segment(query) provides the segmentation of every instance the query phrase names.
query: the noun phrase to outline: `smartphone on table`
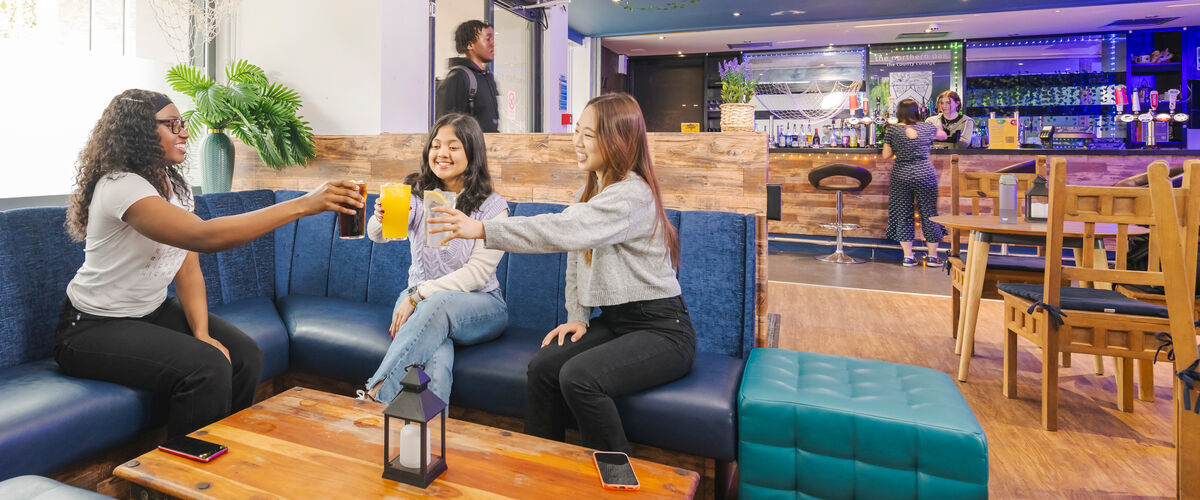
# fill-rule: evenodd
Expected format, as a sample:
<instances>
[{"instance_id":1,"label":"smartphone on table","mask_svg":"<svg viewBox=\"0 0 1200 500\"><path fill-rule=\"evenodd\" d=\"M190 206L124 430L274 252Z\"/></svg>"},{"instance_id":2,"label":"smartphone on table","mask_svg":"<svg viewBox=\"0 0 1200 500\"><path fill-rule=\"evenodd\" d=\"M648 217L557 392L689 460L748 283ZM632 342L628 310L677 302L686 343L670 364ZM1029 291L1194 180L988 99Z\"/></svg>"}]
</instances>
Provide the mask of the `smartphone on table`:
<instances>
[{"instance_id":1,"label":"smartphone on table","mask_svg":"<svg viewBox=\"0 0 1200 500\"><path fill-rule=\"evenodd\" d=\"M606 489L631 491L640 489L640 485L627 455L620 452L594 452L593 455L603 487Z\"/></svg>"},{"instance_id":2,"label":"smartphone on table","mask_svg":"<svg viewBox=\"0 0 1200 500\"><path fill-rule=\"evenodd\" d=\"M164 444L158 446L158 449L170 453L198 461L206 463L227 452L227 447L225 446L186 436L179 436L168 439Z\"/></svg>"}]
</instances>

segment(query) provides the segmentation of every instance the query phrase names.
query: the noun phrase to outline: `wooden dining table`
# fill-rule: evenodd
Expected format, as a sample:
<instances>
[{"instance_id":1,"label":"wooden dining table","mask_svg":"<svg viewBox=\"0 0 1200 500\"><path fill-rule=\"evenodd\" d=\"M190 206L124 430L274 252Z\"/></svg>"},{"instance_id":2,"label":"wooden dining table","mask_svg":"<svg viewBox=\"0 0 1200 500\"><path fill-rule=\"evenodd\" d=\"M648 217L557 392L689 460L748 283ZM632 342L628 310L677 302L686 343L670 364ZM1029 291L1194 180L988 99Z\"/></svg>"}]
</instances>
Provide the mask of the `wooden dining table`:
<instances>
[{"instance_id":1,"label":"wooden dining table","mask_svg":"<svg viewBox=\"0 0 1200 500\"><path fill-rule=\"evenodd\" d=\"M958 323L956 327L958 342L955 349L960 356L958 380L965 383L973 353L974 337L990 247L992 243L1034 246L1045 246L1047 223L1022 220L1015 223L1001 223L997 215L939 215L930 219L944 226L970 232L967 255L964 264L965 279ZM1093 267L1107 267L1108 263L1106 250L1102 239L1118 237L1117 224L1097 223L1094 230L1095 241ZM1064 247L1073 247L1077 264L1081 261L1081 249L1085 223L1076 221L1065 221L1063 227ZM1149 229L1137 226L1127 226L1128 235L1147 234Z\"/></svg>"}]
</instances>

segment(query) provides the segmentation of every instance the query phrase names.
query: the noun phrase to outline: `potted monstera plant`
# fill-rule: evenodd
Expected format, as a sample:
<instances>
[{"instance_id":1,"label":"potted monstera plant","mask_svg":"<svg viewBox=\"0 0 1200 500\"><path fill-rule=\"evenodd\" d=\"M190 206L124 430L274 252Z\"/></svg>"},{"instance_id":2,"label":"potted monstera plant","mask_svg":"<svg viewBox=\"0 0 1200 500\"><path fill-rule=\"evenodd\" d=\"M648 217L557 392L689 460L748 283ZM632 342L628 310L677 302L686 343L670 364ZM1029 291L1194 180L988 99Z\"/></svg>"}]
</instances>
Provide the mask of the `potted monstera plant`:
<instances>
[{"instance_id":1,"label":"potted monstera plant","mask_svg":"<svg viewBox=\"0 0 1200 500\"><path fill-rule=\"evenodd\" d=\"M295 165L304 165L317 154L312 138L312 130L297 112L302 105L299 94L284 85L270 82L262 69L244 60L230 63L225 72L227 83L221 84L208 77L197 68L187 64L179 64L169 69L166 78L173 89L193 98L195 107L181 115L189 124L189 139L199 137L201 126L210 130L201 146L202 189L206 192L225 192L231 189L234 161L233 145L227 133L254 148L265 165L277 169Z\"/></svg>"},{"instance_id":2,"label":"potted monstera plant","mask_svg":"<svg viewBox=\"0 0 1200 500\"><path fill-rule=\"evenodd\" d=\"M754 77L750 62L744 62L740 63L735 59L719 63L719 72L722 88L721 92L724 103L720 106L721 112L720 125L722 131L755 131L754 116L755 106L749 103L755 94L758 78Z\"/></svg>"}]
</instances>

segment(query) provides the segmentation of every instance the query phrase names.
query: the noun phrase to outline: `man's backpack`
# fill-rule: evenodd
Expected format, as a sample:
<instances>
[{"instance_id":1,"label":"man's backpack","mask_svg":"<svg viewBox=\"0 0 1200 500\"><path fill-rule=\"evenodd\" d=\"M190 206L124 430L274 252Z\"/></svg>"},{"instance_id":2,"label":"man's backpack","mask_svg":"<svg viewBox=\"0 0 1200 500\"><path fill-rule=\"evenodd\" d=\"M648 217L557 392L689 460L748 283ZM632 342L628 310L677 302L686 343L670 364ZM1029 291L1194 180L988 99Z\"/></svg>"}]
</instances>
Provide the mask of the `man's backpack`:
<instances>
[{"instance_id":1,"label":"man's backpack","mask_svg":"<svg viewBox=\"0 0 1200 500\"><path fill-rule=\"evenodd\" d=\"M475 98L477 91L477 84L476 79L472 71L465 66L459 65L451 66L447 73L447 80L454 71L460 71L466 75L468 83L467 110L469 114L474 114L475 110L474 108Z\"/></svg>"}]
</instances>

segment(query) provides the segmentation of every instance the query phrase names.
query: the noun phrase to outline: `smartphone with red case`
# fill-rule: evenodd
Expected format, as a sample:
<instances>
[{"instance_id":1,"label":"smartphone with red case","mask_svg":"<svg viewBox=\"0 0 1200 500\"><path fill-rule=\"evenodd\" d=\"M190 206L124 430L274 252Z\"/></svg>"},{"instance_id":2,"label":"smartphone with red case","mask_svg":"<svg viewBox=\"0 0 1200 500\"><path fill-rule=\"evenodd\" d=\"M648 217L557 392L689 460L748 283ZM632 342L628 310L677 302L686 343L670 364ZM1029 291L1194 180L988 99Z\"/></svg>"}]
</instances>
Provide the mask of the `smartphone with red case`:
<instances>
[{"instance_id":1,"label":"smartphone with red case","mask_svg":"<svg viewBox=\"0 0 1200 500\"><path fill-rule=\"evenodd\" d=\"M620 452L594 452L593 457L600 475L602 486L606 489L631 491L640 490L640 485L627 455Z\"/></svg>"},{"instance_id":2,"label":"smartphone with red case","mask_svg":"<svg viewBox=\"0 0 1200 500\"><path fill-rule=\"evenodd\" d=\"M213 443L186 436L179 436L166 440L168 441L158 447L158 449L173 454L194 460L207 463L228 451L226 446Z\"/></svg>"}]
</instances>

